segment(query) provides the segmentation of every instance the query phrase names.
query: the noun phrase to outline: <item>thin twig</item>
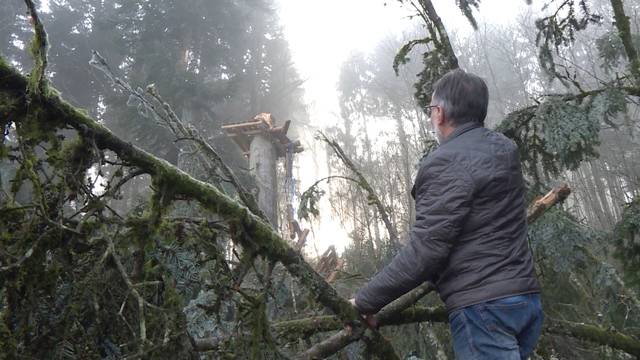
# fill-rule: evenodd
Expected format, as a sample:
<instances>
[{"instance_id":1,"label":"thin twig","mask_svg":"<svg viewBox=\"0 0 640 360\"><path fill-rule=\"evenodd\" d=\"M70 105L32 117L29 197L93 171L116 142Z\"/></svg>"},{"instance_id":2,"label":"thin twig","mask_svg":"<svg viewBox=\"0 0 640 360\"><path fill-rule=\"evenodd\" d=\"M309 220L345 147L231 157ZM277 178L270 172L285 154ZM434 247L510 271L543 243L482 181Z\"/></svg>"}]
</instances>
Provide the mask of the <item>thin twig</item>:
<instances>
[{"instance_id":1,"label":"thin twig","mask_svg":"<svg viewBox=\"0 0 640 360\"><path fill-rule=\"evenodd\" d=\"M20 259L13 263L2 267L0 267L0 273L9 271L15 269L19 267L27 260L31 257L36 250L39 245L41 240L44 236L48 234L48 232L44 232L38 236L31 246Z\"/></svg>"},{"instance_id":2,"label":"thin twig","mask_svg":"<svg viewBox=\"0 0 640 360\"><path fill-rule=\"evenodd\" d=\"M127 274L125 269L116 253L114 244L112 239L108 239L109 252L119 272L125 283L129 289L130 293L136 298L138 304L139 316L139 324L140 350L142 351L144 344L147 340L146 334L145 307L145 301L139 293Z\"/></svg>"}]
</instances>

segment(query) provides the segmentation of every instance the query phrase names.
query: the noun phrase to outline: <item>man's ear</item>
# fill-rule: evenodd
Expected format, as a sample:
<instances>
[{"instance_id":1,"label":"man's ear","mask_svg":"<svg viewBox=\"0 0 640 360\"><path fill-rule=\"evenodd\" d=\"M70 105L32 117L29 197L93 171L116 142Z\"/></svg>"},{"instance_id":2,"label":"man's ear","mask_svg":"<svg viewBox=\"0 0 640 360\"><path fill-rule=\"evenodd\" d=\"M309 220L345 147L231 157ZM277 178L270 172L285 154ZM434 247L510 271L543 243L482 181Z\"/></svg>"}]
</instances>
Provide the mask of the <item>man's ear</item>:
<instances>
[{"instance_id":1,"label":"man's ear","mask_svg":"<svg viewBox=\"0 0 640 360\"><path fill-rule=\"evenodd\" d=\"M442 107L438 106L435 110L434 125L439 126L443 126L445 122L444 110Z\"/></svg>"}]
</instances>

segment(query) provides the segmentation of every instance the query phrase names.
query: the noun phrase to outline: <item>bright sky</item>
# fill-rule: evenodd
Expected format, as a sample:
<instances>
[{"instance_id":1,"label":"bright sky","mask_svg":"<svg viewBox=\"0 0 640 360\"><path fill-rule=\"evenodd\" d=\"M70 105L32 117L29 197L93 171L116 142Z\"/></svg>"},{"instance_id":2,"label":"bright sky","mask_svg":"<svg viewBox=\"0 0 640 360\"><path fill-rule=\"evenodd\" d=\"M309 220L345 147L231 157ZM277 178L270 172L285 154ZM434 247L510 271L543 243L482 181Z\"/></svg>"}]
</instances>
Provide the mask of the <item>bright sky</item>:
<instances>
[{"instance_id":1,"label":"bright sky","mask_svg":"<svg viewBox=\"0 0 640 360\"><path fill-rule=\"evenodd\" d=\"M321 128L335 124L338 120L339 112L336 87L341 66L351 53L358 51L365 52L372 51L379 41L391 34L400 35L411 28L412 21L408 18L412 13L409 8L400 6L398 0L330 0L318 1L296 0L276 0L280 19L291 50L294 62L305 83L306 101L309 107L312 124ZM347 233L338 220L330 216L329 204L326 200L321 206L322 213L319 223L314 225L314 235L311 240L311 247L306 249L314 256L316 251L322 253L329 245L335 245L340 252L349 242ZM507 24L514 19L526 7L525 0L483 0L480 10L476 17L479 22ZM302 165L298 177L301 182L302 191L320 178L328 175L323 148L319 146L314 154L312 139L303 139L307 150L299 156L298 163ZM434 4L448 31L455 31L460 37L471 33L472 29L455 4L455 0L435 0ZM540 4L533 6L539 8Z\"/></svg>"}]
</instances>

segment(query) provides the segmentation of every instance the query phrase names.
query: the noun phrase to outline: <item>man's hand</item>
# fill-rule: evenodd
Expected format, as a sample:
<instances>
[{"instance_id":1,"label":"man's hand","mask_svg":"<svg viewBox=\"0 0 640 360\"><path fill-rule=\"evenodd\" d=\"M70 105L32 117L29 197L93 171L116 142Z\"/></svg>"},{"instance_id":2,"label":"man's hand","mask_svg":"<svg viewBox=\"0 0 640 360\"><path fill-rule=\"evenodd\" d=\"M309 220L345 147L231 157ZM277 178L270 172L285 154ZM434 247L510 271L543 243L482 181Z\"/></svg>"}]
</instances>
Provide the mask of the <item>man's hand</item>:
<instances>
[{"instance_id":1,"label":"man's hand","mask_svg":"<svg viewBox=\"0 0 640 360\"><path fill-rule=\"evenodd\" d=\"M374 314L360 314L363 319L364 319L366 324L372 329L374 329L374 330L378 328L378 324ZM357 307L355 302L355 298L348 299L350 304L359 311Z\"/></svg>"}]
</instances>

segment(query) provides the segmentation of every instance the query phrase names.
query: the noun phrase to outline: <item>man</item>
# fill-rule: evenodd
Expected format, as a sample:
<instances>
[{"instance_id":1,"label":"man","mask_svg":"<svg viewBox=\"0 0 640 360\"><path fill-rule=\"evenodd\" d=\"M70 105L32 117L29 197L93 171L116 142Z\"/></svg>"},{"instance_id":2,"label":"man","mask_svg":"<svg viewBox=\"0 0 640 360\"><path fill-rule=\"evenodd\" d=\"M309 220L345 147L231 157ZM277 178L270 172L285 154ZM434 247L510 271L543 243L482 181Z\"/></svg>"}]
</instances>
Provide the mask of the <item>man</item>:
<instances>
[{"instance_id":1,"label":"man","mask_svg":"<svg viewBox=\"0 0 640 360\"><path fill-rule=\"evenodd\" d=\"M543 317L539 295L540 290L526 236L527 232L524 183L516 145L504 136L483 127L488 105L488 89L482 78L458 69L445 74L435 85L431 104L427 109L440 146L422 159L412 192L415 201L416 217L408 242L391 262L358 292L353 303L362 315L376 314L382 307L425 281L433 282L447 308L456 357L461 360L474 359L526 359L532 353L540 333Z\"/></svg>"}]
</instances>

